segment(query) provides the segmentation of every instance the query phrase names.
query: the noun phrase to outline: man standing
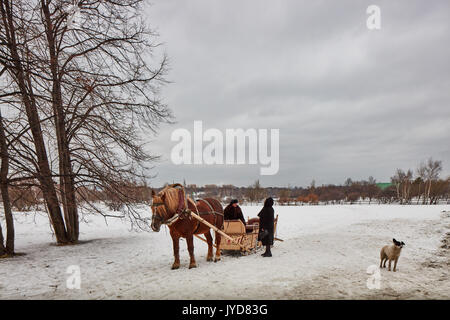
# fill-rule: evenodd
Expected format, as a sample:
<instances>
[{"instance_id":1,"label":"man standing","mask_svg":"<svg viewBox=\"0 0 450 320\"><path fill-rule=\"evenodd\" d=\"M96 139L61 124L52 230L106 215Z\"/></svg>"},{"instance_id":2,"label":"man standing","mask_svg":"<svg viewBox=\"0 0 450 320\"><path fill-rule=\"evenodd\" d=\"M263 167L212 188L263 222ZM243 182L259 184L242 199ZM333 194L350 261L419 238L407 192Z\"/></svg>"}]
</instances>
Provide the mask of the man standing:
<instances>
[{"instance_id":1,"label":"man standing","mask_svg":"<svg viewBox=\"0 0 450 320\"><path fill-rule=\"evenodd\" d=\"M227 207L225 208L224 213L224 219L227 220L235 220L239 219L244 223L242 224L246 225L246 223L242 212L240 207L238 205L238 201L237 199L233 199Z\"/></svg>"}]
</instances>

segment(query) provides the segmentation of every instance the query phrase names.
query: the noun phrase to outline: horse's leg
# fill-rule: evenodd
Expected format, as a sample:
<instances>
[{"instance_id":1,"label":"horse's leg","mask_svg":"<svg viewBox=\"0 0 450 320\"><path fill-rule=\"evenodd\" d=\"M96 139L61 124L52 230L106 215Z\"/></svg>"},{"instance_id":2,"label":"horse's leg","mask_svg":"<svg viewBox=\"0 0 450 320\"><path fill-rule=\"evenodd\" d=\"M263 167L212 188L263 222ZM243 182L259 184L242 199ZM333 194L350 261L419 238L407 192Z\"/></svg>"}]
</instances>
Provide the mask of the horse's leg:
<instances>
[{"instance_id":1,"label":"horse's leg","mask_svg":"<svg viewBox=\"0 0 450 320\"><path fill-rule=\"evenodd\" d=\"M193 235L191 235L186 238L187 242L188 249L190 257L190 262L189 269L197 267L194 254L194 246Z\"/></svg>"},{"instance_id":2,"label":"horse's leg","mask_svg":"<svg viewBox=\"0 0 450 320\"><path fill-rule=\"evenodd\" d=\"M173 243L174 261L174 262L172 266L172 270L177 269L180 267L179 250L179 237L173 234L171 234Z\"/></svg>"},{"instance_id":3,"label":"horse's leg","mask_svg":"<svg viewBox=\"0 0 450 320\"><path fill-rule=\"evenodd\" d=\"M220 261L221 259L220 242L221 244L221 235L217 232L215 232L215 239L216 249L216 253L215 257L214 262Z\"/></svg>"},{"instance_id":4,"label":"horse's leg","mask_svg":"<svg viewBox=\"0 0 450 320\"><path fill-rule=\"evenodd\" d=\"M205 235L207 241L208 247L207 261L213 261L213 239L211 234L209 230L208 231Z\"/></svg>"}]
</instances>

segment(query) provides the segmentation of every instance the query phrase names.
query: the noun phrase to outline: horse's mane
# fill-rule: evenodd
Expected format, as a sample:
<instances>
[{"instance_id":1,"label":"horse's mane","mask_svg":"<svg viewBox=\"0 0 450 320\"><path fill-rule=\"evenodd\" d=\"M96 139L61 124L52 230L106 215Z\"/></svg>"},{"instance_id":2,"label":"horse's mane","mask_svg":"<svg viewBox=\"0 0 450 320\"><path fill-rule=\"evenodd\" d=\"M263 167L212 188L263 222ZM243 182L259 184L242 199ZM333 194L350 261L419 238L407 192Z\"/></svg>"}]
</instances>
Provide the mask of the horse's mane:
<instances>
[{"instance_id":1,"label":"horse's mane","mask_svg":"<svg viewBox=\"0 0 450 320\"><path fill-rule=\"evenodd\" d=\"M169 209L171 211L175 211L178 207L179 203L179 199L180 189L176 187L181 187L182 192L184 196L185 205L188 206L188 203L190 203L195 207L196 207L195 202L186 195L185 192L184 187L179 184L175 184L173 185L169 185L163 188L158 194L159 197L165 196L164 202Z\"/></svg>"},{"instance_id":2,"label":"horse's mane","mask_svg":"<svg viewBox=\"0 0 450 320\"><path fill-rule=\"evenodd\" d=\"M158 194L159 197L165 196L165 197L164 201L168 209L173 212L177 209L178 205L178 189L170 186L166 186L163 190L161 190Z\"/></svg>"},{"instance_id":3,"label":"horse's mane","mask_svg":"<svg viewBox=\"0 0 450 320\"><path fill-rule=\"evenodd\" d=\"M173 185L169 185L169 186L164 187L158 194L159 197L165 196L164 201L169 211L174 212L177 210L179 203L179 190L181 190L177 188ZM197 207L195 201L190 198L189 196L185 195L186 205L196 212L197 212ZM183 192L184 194L184 189Z\"/></svg>"}]
</instances>

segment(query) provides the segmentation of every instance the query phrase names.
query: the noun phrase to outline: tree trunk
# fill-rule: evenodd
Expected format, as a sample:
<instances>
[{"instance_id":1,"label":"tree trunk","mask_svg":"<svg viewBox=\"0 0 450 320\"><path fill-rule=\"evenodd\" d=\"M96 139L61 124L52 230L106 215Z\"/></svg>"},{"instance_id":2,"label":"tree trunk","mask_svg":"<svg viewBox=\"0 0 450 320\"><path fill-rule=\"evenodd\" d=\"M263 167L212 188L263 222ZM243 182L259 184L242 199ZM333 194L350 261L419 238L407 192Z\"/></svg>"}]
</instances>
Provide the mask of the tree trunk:
<instances>
[{"instance_id":1,"label":"tree trunk","mask_svg":"<svg viewBox=\"0 0 450 320\"><path fill-rule=\"evenodd\" d=\"M3 233L1 225L1 222L0 224L0 256L2 256L6 254L6 249L4 245L4 240Z\"/></svg>"},{"instance_id":2,"label":"tree trunk","mask_svg":"<svg viewBox=\"0 0 450 320\"><path fill-rule=\"evenodd\" d=\"M430 195L431 191L431 179L429 179L428 184L428 186L426 196L426 200L427 204L429 202L430 205L431 203Z\"/></svg>"},{"instance_id":3,"label":"tree trunk","mask_svg":"<svg viewBox=\"0 0 450 320\"><path fill-rule=\"evenodd\" d=\"M396 186L397 198L400 202L400 204L402 204L401 200L400 193L399 189L400 187L399 183L396 183Z\"/></svg>"},{"instance_id":4,"label":"tree trunk","mask_svg":"<svg viewBox=\"0 0 450 320\"><path fill-rule=\"evenodd\" d=\"M11 205L8 188L8 180L9 162L8 147L1 112L0 113L0 156L1 160L0 177L0 190L2 197L3 205L5 214L6 228L7 232L6 233L7 237L5 250L8 255L14 255L14 241L15 235L14 226L14 222L12 214Z\"/></svg>"},{"instance_id":5,"label":"tree trunk","mask_svg":"<svg viewBox=\"0 0 450 320\"><path fill-rule=\"evenodd\" d=\"M56 46L56 42L54 29L48 4L45 0L41 0L42 10L45 18L46 30L46 35L49 51L50 68L52 75L52 106L55 119L55 127L59 159L59 166L61 194L68 239L71 242L77 242L79 234L78 217L72 166L65 124L65 115L62 97L61 82L61 78L59 74L58 57Z\"/></svg>"},{"instance_id":6,"label":"tree trunk","mask_svg":"<svg viewBox=\"0 0 450 320\"><path fill-rule=\"evenodd\" d=\"M421 195L421 185L420 181L418 187L418 191L417 195L418 193L418 198L416 204L419 204Z\"/></svg>"}]
</instances>

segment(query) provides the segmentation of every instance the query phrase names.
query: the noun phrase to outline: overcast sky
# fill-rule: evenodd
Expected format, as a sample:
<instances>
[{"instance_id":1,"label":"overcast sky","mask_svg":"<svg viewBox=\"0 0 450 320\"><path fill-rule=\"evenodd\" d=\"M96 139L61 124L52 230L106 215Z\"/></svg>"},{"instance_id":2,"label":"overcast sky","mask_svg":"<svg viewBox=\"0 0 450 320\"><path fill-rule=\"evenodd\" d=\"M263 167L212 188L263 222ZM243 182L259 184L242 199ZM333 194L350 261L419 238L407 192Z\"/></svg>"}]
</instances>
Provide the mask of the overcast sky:
<instances>
[{"instance_id":1,"label":"overcast sky","mask_svg":"<svg viewBox=\"0 0 450 320\"><path fill-rule=\"evenodd\" d=\"M450 1L373 1L225 0L152 0L152 5L146 12L148 23L157 31L170 60L169 84L162 91L163 98L174 112L176 124L162 126L159 135L151 139L151 151L163 156L151 173L158 176L150 182L155 187L167 182L186 182L200 185L212 183L245 186L259 179L264 186L307 186L314 178L317 185L330 183L342 184L346 178L365 179L371 175L381 182L388 181L396 168L416 168L419 163L431 156L443 161L445 177L450 173ZM260 165L209 166L205 165L173 165L170 158L171 149L177 144L169 139L171 134L177 128L193 129L193 120L202 120L204 128L280 129L280 168L278 174L271 176L259 176ZM381 30L370 30L366 27L367 7L373 3L381 8Z\"/></svg>"}]
</instances>

